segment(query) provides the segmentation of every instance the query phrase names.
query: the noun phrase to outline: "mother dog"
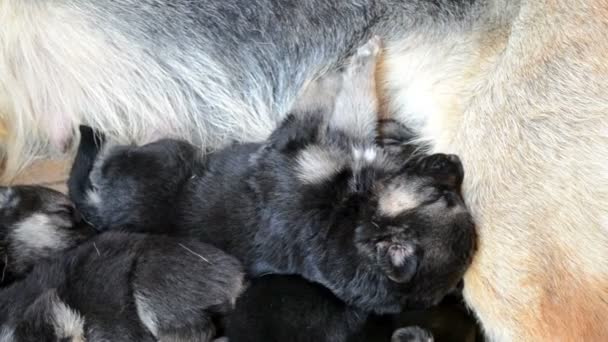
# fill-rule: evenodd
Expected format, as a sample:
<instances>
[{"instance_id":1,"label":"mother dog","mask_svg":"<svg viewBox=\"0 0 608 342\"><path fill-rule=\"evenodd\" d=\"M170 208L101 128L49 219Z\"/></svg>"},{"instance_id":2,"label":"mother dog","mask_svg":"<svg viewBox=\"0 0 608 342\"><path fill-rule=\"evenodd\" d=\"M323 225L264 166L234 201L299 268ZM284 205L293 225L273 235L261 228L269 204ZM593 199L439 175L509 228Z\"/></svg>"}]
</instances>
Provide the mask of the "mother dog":
<instances>
[{"instance_id":1,"label":"mother dog","mask_svg":"<svg viewBox=\"0 0 608 342\"><path fill-rule=\"evenodd\" d=\"M608 288L608 34L608 1L600 0L120 0L0 0L0 110L9 133L6 137L7 173L14 173L32 156L53 152L47 146L50 141L55 150L68 148L77 123L84 122L101 129L116 139L141 141L168 134L184 137L211 149L231 140L255 140L266 136L307 82L338 64L356 46L373 34L381 35L386 43L380 75L386 113L409 125L430 151L459 154L468 173L463 190L479 227L480 249L465 279L465 297L482 322L488 336L495 340L608 340Z\"/></svg>"}]
</instances>

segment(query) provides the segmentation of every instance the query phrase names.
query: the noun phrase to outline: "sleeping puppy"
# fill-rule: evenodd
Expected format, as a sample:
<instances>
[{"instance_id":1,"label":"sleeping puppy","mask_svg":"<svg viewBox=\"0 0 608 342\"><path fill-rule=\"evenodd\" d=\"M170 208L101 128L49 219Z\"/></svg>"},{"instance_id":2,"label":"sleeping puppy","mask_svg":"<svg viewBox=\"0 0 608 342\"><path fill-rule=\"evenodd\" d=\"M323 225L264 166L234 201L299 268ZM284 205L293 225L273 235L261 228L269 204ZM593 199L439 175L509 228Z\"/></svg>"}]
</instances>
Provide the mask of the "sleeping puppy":
<instances>
[{"instance_id":1,"label":"sleeping puppy","mask_svg":"<svg viewBox=\"0 0 608 342\"><path fill-rule=\"evenodd\" d=\"M4 286L22 277L30 271L34 264L79 244L95 234L95 230L82 219L71 201L65 195L54 190L38 186L12 186L10 187L0 187L0 266L1 270L0 285Z\"/></svg>"},{"instance_id":2,"label":"sleeping puppy","mask_svg":"<svg viewBox=\"0 0 608 342\"><path fill-rule=\"evenodd\" d=\"M58 257L42 261L22 280L0 290L0 341L143 341L211 341L215 334L214 319L230 310L243 287L243 274L241 264L234 258L213 247L193 240L114 232L99 235Z\"/></svg>"},{"instance_id":3,"label":"sleeping puppy","mask_svg":"<svg viewBox=\"0 0 608 342\"><path fill-rule=\"evenodd\" d=\"M252 280L249 287L237 300L235 308L228 316L225 322L226 336L230 342L280 342L284 341L297 342L334 342L338 341L351 342L401 342L412 341L428 342L434 340L429 332L414 326L397 325L393 317L377 316L371 317L365 312L347 305L321 285L307 281L300 276L286 275L267 275Z\"/></svg>"},{"instance_id":4,"label":"sleeping puppy","mask_svg":"<svg viewBox=\"0 0 608 342\"><path fill-rule=\"evenodd\" d=\"M204 161L195 161L170 171L176 157L184 154L184 144L159 142L174 151L158 153L148 145L141 147L128 146L103 151L97 157L89 155L81 160L93 161L93 165L74 165L73 175L87 174L76 170L91 169L87 179L70 179L70 184L90 184L81 188L70 186L70 192L86 217L111 218L113 223L95 222L98 227L145 226L138 223L148 216L141 211L142 217L114 215L112 209L117 202L125 213L135 206L135 212L160 198L172 205L161 212L175 220L166 234L200 238L239 258L252 276L267 274L296 274L326 287L341 300L364 311L379 313L397 313L404 307L426 307L436 304L458 283L471 260L475 244L474 225L459 192L463 176L462 165L456 156L438 154L405 160L393 158L375 143L377 132L377 100L375 96L374 69L380 43L374 39L358 49L343 72L332 79L320 80L315 88L303 96L292 113L265 142L236 145L206 156ZM182 187L147 187L139 183L141 172L177 175L171 182ZM81 140L80 152L99 149L84 147L95 145L92 141ZM138 165L139 160L156 161Z\"/></svg>"}]
</instances>

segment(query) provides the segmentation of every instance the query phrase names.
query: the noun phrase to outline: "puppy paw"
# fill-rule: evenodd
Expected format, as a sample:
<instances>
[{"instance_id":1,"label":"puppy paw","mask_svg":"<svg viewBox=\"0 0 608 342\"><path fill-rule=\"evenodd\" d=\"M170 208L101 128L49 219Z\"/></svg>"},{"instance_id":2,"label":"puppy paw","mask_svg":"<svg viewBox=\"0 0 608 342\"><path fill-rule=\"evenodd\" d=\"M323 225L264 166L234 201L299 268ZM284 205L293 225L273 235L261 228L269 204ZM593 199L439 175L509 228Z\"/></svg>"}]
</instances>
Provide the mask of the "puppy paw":
<instances>
[{"instance_id":1,"label":"puppy paw","mask_svg":"<svg viewBox=\"0 0 608 342\"><path fill-rule=\"evenodd\" d=\"M363 74L364 75L373 74L376 66L378 56L381 50L381 41L379 37L375 36L368 41L366 43L359 47L350 60L350 64L347 68L346 73L346 77Z\"/></svg>"},{"instance_id":2,"label":"puppy paw","mask_svg":"<svg viewBox=\"0 0 608 342\"><path fill-rule=\"evenodd\" d=\"M434 340L432 334L428 331L416 326L408 327L397 329L393 334L391 338L391 342L433 342Z\"/></svg>"}]
</instances>

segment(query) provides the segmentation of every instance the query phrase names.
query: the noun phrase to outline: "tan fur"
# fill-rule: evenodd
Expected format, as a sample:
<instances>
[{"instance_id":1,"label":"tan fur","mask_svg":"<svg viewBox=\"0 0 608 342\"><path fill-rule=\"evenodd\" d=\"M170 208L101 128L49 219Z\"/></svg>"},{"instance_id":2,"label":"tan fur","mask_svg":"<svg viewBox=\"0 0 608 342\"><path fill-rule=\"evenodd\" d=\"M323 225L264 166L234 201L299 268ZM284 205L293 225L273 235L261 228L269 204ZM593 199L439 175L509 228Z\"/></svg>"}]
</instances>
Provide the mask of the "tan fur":
<instances>
[{"instance_id":1,"label":"tan fur","mask_svg":"<svg viewBox=\"0 0 608 342\"><path fill-rule=\"evenodd\" d=\"M605 221L608 216L608 39L608 2L596 0L522 1L511 20L497 21L495 28L480 24L477 30L456 32L457 37L445 39L442 44L464 43L453 49L430 48L451 53L440 57L451 59L451 69L431 70L431 75L417 75L402 66L390 65L408 57L404 52L386 57L389 73L397 70L403 74L387 75L389 91L399 88L398 79L408 79L409 83L402 94L395 90L392 105L398 107L404 121L414 123L435 151L455 153L461 157L465 170L464 194L478 224L479 250L465 278L465 298L478 315L490 339L501 341L608 341L608 228ZM437 106L424 113L413 113L418 107L409 107L407 88L426 91L428 96L438 98ZM430 77L445 80L426 89ZM407 53L416 55L418 47L413 45ZM412 57L408 62L420 60Z\"/></svg>"},{"instance_id":2,"label":"tan fur","mask_svg":"<svg viewBox=\"0 0 608 342\"><path fill-rule=\"evenodd\" d=\"M494 0L472 27L445 27L445 32L430 34L423 27L405 42L386 46L380 69L379 84L384 90L382 108L412 126L433 151L459 154L465 169L464 194L478 226L478 251L465 278L465 297L480 319L488 336L496 341L608 341L608 113L608 0ZM53 12L33 5L26 14L36 16L37 30L55 29L64 33L75 49L64 49L65 41L36 40L34 26L3 35L0 30L0 44L22 47L20 51L3 47L0 51L19 51L1 60L13 61L11 65L0 65L0 73L14 73L22 54L44 62L47 57L37 44L43 44L75 74L87 75L85 85L96 92L78 98L90 100L83 103L67 98L53 104L70 109L65 115L79 118L79 109L107 105L105 94L135 115L129 122L146 122L147 127L127 126L118 135L145 136L156 128L176 122L171 116L153 115L167 121L148 123L143 116L147 112L176 113L186 107L187 98L181 98L175 106L163 96L171 82L159 76L158 80L140 80L131 65L124 65L121 52L106 49L81 22L69 22L78 17L57 6ZM27 84L17 89L6 84L0 84L0 117L6 120L11 152L45 149L23 137L38 137L40 142L63 140L58 128L31 115L31 110L9 116L12 102L27 110L28 98L40 101L31 104L52 112L56 107L44 108L45 95L38 79L21 74ZM11 21L16 14L2 9L23 10L20 0L0 0L0 23L15 28L20 24ZM123 102L123 95L143 87L158 100L152 104ZM59 77L47 69L48 82L65 82L62 87L77 95L83 85L67 76ZM107 64L93 67L82 54L88 51L105 51L108 57ZM225 104L235 113L231 122L244 115L239 104L230 102L228 97ZM90 70L107 70L104 76L114 78L111 83L120 87L105 89L106 81ZM267 131L262 120L252 135L258 136ZM115 123L98 116L94 118L98 126ZM8 162L8 170L15 170L19 165ZM40 127L46 124L49 135L42 134ZM6 93L11 97L11 103L1 96ZM244 130L234 132L245 137ZM142 63L153 68L155 63Z\"/></svg>"}]
</instances>

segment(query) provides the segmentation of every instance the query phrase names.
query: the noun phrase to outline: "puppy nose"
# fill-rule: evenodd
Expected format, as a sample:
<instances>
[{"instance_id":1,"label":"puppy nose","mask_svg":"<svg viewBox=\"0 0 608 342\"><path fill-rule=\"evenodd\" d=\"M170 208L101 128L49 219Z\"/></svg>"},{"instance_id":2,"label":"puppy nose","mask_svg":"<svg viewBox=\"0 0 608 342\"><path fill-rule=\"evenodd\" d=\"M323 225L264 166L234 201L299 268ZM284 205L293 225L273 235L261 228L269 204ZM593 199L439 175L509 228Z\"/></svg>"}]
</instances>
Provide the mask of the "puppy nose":
<instances>
[{"instance_id":1,"label":"puppy nose","mask_svg":"<svg viewBox=\"0 0 608 342\"><path fill-rule=\"evenodd\" d=\"M419 170L423 175L431 177L439 185L445 186L449 188L459 188L462 183L464 176L464 170L460 159L457 155L451 154L433 154L422 159L419 166Z\"/></svg>"}]
</instances>

